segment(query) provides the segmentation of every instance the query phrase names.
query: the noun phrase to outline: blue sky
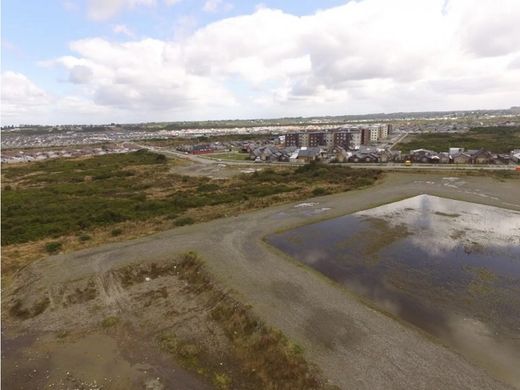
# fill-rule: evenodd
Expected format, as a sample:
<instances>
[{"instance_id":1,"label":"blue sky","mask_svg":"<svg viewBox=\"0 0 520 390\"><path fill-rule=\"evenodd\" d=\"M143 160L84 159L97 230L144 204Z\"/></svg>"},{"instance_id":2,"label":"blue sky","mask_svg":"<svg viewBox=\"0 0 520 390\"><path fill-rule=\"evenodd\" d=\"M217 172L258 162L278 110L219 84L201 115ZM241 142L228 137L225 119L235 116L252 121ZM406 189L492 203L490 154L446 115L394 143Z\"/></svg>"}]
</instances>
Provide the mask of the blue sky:
<instances>
[{"instance_id":1,"label":"blue sky","mask_svg":"<svg viewBox=\"0 0 520 390\"><path fill-rule=\"evenodd\" d=\"M126 36L114 33L113 29L115 25L125 25L138 37L148 37L162 39L174 39L180 23L185 19L190 21L189 30L202 27L212 22L225 18L251 13L260 5L285 11L295 15L307 15L321 9L345 3L339 0L313 1L309 0L271 1L235 1L229 9L224 7L214 12L203 12L205 0L191 0L181 1L172 6L160 1L154 6L123 8L112 17L100 20L91 19L87 15L88 5L87 1L31 0L3 0L2 5L2 69L10 69L22 72L32 79L36 79L42 87L63 90L65 86L59 84L55 73L49 72L38 66L39 62L59 56L69 52L68 46L70 41L93 36L100 36L119 41L125 40Z\"/></svg>"},{"instance_id":2,"label":"blue sky","mask_svg":"<svg viewBox=\"0 0 520 390\"><path fill-rule=\"evenodd\" d=\"M520 1L504 0L500 9L490 0L359 0L350 2L334 0L313 1L153 0L77 0L33 1L4 0L2 7L2 124L31 123L67 123L164 120L323 115L414 110L498 108L520 104Z\"/></svg>"}]
</instances>

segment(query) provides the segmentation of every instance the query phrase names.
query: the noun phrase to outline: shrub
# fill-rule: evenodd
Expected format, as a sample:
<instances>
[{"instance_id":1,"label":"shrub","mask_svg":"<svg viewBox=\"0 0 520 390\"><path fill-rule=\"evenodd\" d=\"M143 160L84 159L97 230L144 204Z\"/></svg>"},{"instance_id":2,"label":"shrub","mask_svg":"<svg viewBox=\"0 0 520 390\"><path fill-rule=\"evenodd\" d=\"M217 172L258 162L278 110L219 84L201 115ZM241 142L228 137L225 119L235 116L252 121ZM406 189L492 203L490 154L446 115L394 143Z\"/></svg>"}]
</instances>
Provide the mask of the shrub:
<instances>
[{"instance_id":1,"label":"shrub","mask_svg":"<svg viewBox=\"0 0 520 390\"><path fill-rule=\"evenodd\" d=\"M106 329L114 326L118 324L119 322L119 318L114 316L110 316L106 318L101 322L101 326Z\"/></svg>"},{"instance_id":2,"label":"shrub","mask_svg":"<svg viewBox=\"0 0 520 390\"><path fill-rule=\"evenodd\" d=\"M83 242L87 241L91 239L91 236L90 236L86 234L83 234L79 236L79 241Z\"/></svg>"},{"instance_id":3,"label":"shrub","mask_svg":"<svg viewBox=\"0 0 520 390\"><path fill-rule=\"evenodd\" d=\"M156 162L158 163L162 163L166 162L166 156L162 154L157 154L156 158L155 159Z\"/></svg>"},{"instance_id":4,"label":"shrub","mask_svg":"<svg viewBox=\"0 0 520 390\"><path fill-rule=\"evenodd\" d=\"M202 184L198 186L197 191L200 192L210 192L215 191L219 189L219 185L213 183L210 183L206 184Z\"/></svg>"},{"instance_id":5,"label":"shrub","mask_svg":"<svg viewBox=\"0 0 520 390\"><path fill-rule=\"evenodd\" d=\"M123 230L119 228L116 228L111 231L111 235L115 237L121 235L123 231Z\"/></svg>"},{"instance_id":6,"label":"shrub","mask_svg":"<svg viewBox=\"0 0 520 390\"><path fill-rule=\"evenodd\" d=\"M193 224L195 222L192 218L188 217L183 217L175 220L174 223L176 226L180 226L189 225Z\"/></svg>"},{"instance_id":7,"label":"shrub","mask_svg":"<svg viewBox=\"0 0 520 390\"><path fill-rule=\"evenodd\" d=\"M315 196L319 196L328 194L329 192L328 190L322 187L316 187L312 192L313 195Z\"/></svg>"},{"instance_id":8,"label":"shrub","mask_svg":"<svg viewBox=\"0 0 520 390\"><path fill-rule=\"evenodd\" d=\"M46 244L45 248L47 252L47 253L52 254L59 252L62 248L62 243L60 242L54 241Z\"/></svg>"}]
</instances>

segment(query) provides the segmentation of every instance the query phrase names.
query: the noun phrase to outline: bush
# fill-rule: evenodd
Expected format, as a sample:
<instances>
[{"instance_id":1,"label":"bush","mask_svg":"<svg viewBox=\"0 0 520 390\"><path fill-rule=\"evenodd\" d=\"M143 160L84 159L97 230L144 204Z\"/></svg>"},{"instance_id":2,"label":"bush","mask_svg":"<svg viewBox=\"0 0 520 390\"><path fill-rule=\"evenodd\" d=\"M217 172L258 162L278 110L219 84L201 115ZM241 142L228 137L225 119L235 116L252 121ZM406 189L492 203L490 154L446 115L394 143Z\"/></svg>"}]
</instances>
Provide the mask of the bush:
<instances>
[{"instance_id":1,"label":"bush","mask_svg":"<svg viewBox=\"0 0 520 390\"><path fill-rule=\"evenodd\" d=\"M322 187L316 187L312 192L313 195L315 196L319 196L328 194L329 192L328 190Z\"/></svg>"},{"instance_id":2,"label":"bush","mask_svg":"<svg viewBox=\"0 0 520 390\"><path fill-rule=\"evenodd\" d=\"M54 241L46 244L45 248L47 252L47 253L52 254L59 252L62 248L62 243L60 242Z\"/></svg>"},{"instance_id":3,"label":"bush","mask_svg":"<svg viewBox=\"0 0 520 390\"><path fill-rule=\"evenodd\" d=\"M114 326L118 324L119 322L119 318L114 316L110 316L106 318L101 322L101 326L106 329Z\"/></svg>"},{"instance_id":4,"label":"bush","mask_svg":"<svg viewBox=\"0 0 520 390\"><path fill-rule=\"evenodd\" d=\"M121 235L123 231L123 230L119 228L116 228L111 231L111 235L115 237Z\"/></svg>"},{"instance_id":5,"label":"bush","mask_svg":"<svg viewBox=\"0 0 520 390\"><path fill-rule=\"evenodd\" d=\"M158 154L155 159L157 163L162 163L166 162L166 156L162 154Z\"/></svg>"},{"instance_id":6,"label":"bush","mask_svg":"<svg viewBox=\"0 0 520 390\"><path fill-rule=\"evenodd\" d=\"M188 217L181 217L183 218L179 218L173 222L177 226L191 225L192 224L195 222L192 218Z\"/></svg>"},{"instance_id":7,"label":"bush","mask_svg":"<svg viewBox=\"0 0 520 390\"><path fill-rule=\"evenodd\" d=\"M87 235L88 234L84 234L79 236L79 241L83 242L87 241L91 239L91 236Z\"/></svg>"}]
</instances>

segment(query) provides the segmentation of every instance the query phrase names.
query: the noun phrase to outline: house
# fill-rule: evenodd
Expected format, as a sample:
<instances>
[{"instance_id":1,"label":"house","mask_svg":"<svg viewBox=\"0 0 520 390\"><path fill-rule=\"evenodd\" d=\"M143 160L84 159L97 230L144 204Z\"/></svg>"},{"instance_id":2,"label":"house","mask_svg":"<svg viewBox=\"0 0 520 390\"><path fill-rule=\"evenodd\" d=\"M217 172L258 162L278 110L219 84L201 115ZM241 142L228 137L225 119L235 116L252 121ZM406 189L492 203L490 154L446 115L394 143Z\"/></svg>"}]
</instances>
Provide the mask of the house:
<instances>
[{"instance_id":1,"label":"house","mask_svg":"<svg viewBox=\"0 0 520 390\"><path fill-rule=\"evenodd\" d=\"M356 152L350 157L348 161L350 162L357 163L377 163L379 159L378 155L374 153L366 153Z\"/></svg>"},{"instance_id":2,"label":"house","mask_svg":"<svg viewBox=\"0 0 520 390\"><path fill-rule=\"evenodd\" d=\"M507 154L497 154L495 155L494 155L491 161L492 164L503 165L505 165L510 164L513 159L512 159L511 155Z\"/></svg>"},{"instance_id":3,"label":"house","mask_svg":"<svg viewBox=\"0 0 520 390\"><path fill-rule=\"evenodd\" d=\"M386 163L393 161L394 161L395 156L392 152L388 151L381 151L383 152L379 153L379 162Z\"/></svg>"},{"instance_id":4,"label":"house","mask_svg":"<svg viewBox=\"0 0 520 390\"><path fill-rule=\"evenodd\" d=\"M411 161L415 162L424 163L438 163L440 159L437 153L437 152L425 149L418 149L410 151L410 155Z\"/></svg>"},{"instance_id":5,"label":"house","mask_svg":"<svg viewBox=\"0 0 520 390\"><path fill-rule=\"evenodd\" d=\"M460 153L462 153L464 152L464 148L454 147L450 147L449 150L449 154L452 155Z\"/></svg>"},{"instance_id":6,"label":"house","mask_svg":"<svg viewBox=\"0 0 520 390\"><path fill-rule=\"evenodd\" d=\"M344 147L338 146L337 146L332 149L331 153L332 157L332 161L341 163L349 161L348 160L348 159L351 155L351 153L347 152Z\"/></svg>"},{"instance_id":7,"label":"house","mask_svg":"<svg viewBox=\"0 0 520 390\"><path fill-rule=\"evenodd\" d=\"M471 154L472 160L471 158L471 162L474 164L490 164L493 158L493 154L491 152L483 150L479 150Z\"/></svg>"},{"instance_id":8,"label":"house","mask_svg":"<svg viewBox=\"0 0 520 390\"><path fill-rule=\"evenodd\" d=\"M470 163L472 158L470 154L464 152L462 153L457 153L451 156L452 158L453 163L458 164L468 164Z\"/></svg>"},{"instance_id":9,"label":"house","mask_svg":"<svg viewBox=\"0 0 520 390\"><path fill-rule=\"evenodd\" d=\"M450 153L444 152L442 152L438 154L439 159L439 163L442 164L448 164L452 162L452 159Z\"/></svg>"},{"instance_id":10,"label":"house","mask_svg":"<svg viewBox=\"0 0 520 390\"><path fill-rule=\"evenodd\" d=\"M260 147L258 147L250 151L250 158L251 160L260 161L264 161L269 160L270 156L274 153L274 150L272 150L268 147L264 146Z\"/></svg>"},{"instance_id":11,"label":"house","mask_svg":"<svg viewBox=\"0 0 520 390\"><path fill-rule=\"evenodd\" d=\"M320 159L322 153L320 148L318 147L302 147L299 151L298 153L297 160L300 160L306 162L314 161Z\"/></svg>"}]
</instances>

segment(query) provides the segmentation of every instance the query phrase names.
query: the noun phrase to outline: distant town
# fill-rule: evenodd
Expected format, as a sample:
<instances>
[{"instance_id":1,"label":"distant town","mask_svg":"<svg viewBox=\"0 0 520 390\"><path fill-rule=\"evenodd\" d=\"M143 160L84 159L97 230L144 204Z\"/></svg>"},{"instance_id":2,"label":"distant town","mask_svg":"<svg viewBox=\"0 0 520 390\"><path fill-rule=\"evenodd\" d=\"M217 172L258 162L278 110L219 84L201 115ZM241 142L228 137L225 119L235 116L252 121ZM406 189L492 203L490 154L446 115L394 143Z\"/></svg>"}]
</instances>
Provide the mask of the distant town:
<instances>
[{"instance_id":1,"label":"distant town","mask_svg":"<svg viewBox=\"0 0 520 390\"><path fill-rule=\"evenodd\" d=\"M490 164L499 165L518 164L520 160L520 143L507 150L492 150L483 146L467 148L463 145L451 144L444 150L434 150L430 146L408 149L405 141L412 136L427 134L463 135L473 128L480 126L514 128L520 126L520 109L514 106L510 110L480 111L461 111L434 113L411 113L312 118L289 118L266 120L251 120L130 124L37 126L32 125L2 126L2 163L19 163L65 157L77 157L130 152L141 148L144 144L162 146L167 145L179 153L199 155L238 162L287 163L303 163L307 162L383 164L388 163L417 164Z\"/></svg>"}]
</instances>

